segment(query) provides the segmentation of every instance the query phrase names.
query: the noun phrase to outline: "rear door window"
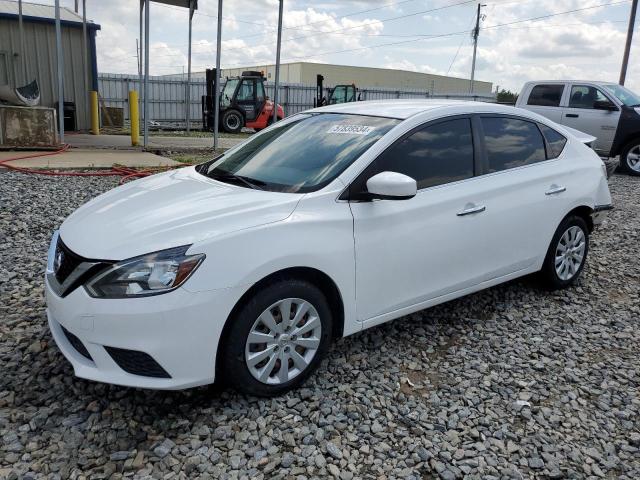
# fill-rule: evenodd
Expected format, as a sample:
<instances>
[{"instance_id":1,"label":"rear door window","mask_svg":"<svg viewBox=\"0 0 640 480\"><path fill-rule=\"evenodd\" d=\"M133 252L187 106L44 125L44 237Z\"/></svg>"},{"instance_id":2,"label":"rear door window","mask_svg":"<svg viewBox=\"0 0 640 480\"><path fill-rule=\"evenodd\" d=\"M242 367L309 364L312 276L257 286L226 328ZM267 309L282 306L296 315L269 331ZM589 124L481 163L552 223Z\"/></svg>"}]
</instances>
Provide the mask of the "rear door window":
<instances>
[{"instance_id":1,"label":"rear door window","mask_svg":"<svg viewBox=\"0 0 640 480\"><path fill-rule=\"evenodd\" d=\"M481 117L488 163L487 168L488 174L532 164L546 160L545 143L537 124L527 120L508 117Z\"/></svg>"},{"instance_id":2,"label":"rear door window","mask_svg":"<svg viewBox=\"0 0 640 480\"><path fill-rule=\"evenodd\" d=\"M527 104L534 106L546 106L559 107L564 89L564 84L541 84L533 87L530 94Z\"/></svg>"}]
</instances>

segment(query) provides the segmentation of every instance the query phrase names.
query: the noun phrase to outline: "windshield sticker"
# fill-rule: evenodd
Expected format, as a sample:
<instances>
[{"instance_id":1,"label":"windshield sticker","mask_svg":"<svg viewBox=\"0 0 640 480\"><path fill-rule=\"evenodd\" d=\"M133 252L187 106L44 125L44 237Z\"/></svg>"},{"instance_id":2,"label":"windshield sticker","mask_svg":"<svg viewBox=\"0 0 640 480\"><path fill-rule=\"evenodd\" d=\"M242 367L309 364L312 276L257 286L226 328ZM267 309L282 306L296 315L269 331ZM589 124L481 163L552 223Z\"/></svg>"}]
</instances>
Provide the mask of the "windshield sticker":
<instances>
[{"instance_id":1,"label":"windshield sticker","mask_svg":"<svg viewBox=\"0 0 640 480\"><path fill-rule=\"evenodd\" d=\"M327 133L340 134L368 135L370 133L375 129L375 127L362 125L354 125L342 124L340 125L335 125L328 130Z\"/></svg>"}]
</instances>

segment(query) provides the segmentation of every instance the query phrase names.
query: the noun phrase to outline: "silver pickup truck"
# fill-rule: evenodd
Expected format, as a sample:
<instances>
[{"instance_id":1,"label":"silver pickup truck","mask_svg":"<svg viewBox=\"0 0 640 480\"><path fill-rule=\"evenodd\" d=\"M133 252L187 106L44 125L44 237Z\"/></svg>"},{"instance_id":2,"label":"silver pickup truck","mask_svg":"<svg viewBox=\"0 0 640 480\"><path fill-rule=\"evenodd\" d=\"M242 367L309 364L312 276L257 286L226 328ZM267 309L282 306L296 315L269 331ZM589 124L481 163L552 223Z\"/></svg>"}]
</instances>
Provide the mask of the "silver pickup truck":
<instances>
[{"instance_id":1,"label":"silver pickup truck","mask_svg":"<svg viewBox=\"0 0 640 480\"><path fill-rule=\"evenodd\" d=\"M538 81L526 83L517 99L516 106L538 113L558 123L597 137L592 147L602 156L611 157L620 156L621 169L632 175L640 176L640 96L617 84L604 82L564 80L566 81Z\"/></svg>"}]
</instances>

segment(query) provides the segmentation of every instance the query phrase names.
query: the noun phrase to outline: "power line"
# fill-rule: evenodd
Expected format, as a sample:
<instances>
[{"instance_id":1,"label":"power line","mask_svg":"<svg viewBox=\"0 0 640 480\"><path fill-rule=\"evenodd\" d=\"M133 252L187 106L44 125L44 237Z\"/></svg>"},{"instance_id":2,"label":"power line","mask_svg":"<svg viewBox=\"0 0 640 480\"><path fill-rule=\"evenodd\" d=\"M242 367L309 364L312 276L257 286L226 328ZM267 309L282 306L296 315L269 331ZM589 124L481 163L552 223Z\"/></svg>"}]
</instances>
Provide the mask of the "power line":
<instances>
[{"instance_id":1,"label":"power line","mask_svg":"<svg viewBox=\"0 0 640 480\"><path fill-rule=\"evenodd\" d=\"M441 38L463 34L468 34L468 31L464 31L452 32L435 35L421 35L420 38L403 41L386 43L367 46L356 48L323 52L309 56L290 57L285 61L295 60L310 59L328 55L360 51L375 48L401 45L426 40ZM632 0L623 0L620 1L602 4L570 10L562 12L509 22L498 24L488 27L484 27L485 30L489 28L497 28L530 21L538 21L543 19L591 9L627 3Z\"/></svg>"},{"instance_id":2,"label":"power line","mask_svg":"<svg viewBox=\"0 0 640 480\"><path fill-rule=\"evenodd\" d=\"M486 30L531 21L537 21L557 16L589 10L597 8L622 4L630 2L632 0L620 0L620 1L584 7L556 13L550 14L489 26L482 27ZM386 19L374 21L356 26L347 27L331 31L324 31L321 34L328 34L356 28L361 28L364 26L377 23L383 23L441 10L472 3L476 0L467 0L461 2L445 6L412 13ZM457 35L463 32L455 32L450 34L436 35L412 35L412 40L376 45L354 49L351 51L359 51L371 48L377 48L381 46L389 46L403 44L430 38L439 38L443 36ZM320 34L313 34L296 37L293 37L283 41L283 43L299 40L316 36ZM260 45L246 45L242 47L227 49L227 51L240 50ZM335 52L328 52L300 58L314 58ZM340 53L347 52L350 50L342 50L334 53Z\"/></svg>"},{"instance_id":3,"label":"power line","mask_svg":"<svg viewBox=\"0 0 640 480\"><path fill-rule=\"evenodd\" d=\"M442 38L464 34L468 34L468 30L452 32L434 35L414 35L419 38L413 38L409 40L394 42L365 46L353 49L346 49L322 52L309 56L304 56L290 57L285 61L307 59L311 59L332 54L337 54L361 51L374 48L378 48L401 45L426 40ZM607 3L574 9L566 11L503 23L484 27L485 30L490 29L507 27L511 25L527 22L535 22L549 18L592 9L629 3L632 0L623 0L615 2ZM433 9L432 11L468 3L472 1L461 2L461 3L437 9ZM545 28L545 26L536 26L519 27L522 28ZM552 25L546 27L567 26L567 24L562 24L558 25ZM594 22L594 24L599 23L610 23L606 21L604 22ZM254 62L251 63L261 64L266 62ZM168 68L173 66L163 66L160 68ZM235 64L239 66L246 64L246 61L242 64ZM236 65L227 65L226 68L228 68ZM583 24L588 22L583 22L577 25ZM380 22L389 21L387 19ZM323 32L327 34L332 32ZM239 49L247 48L245 46ZM235 49L226 49L229 50L237 50ZM416 15L416 13L409 15Z\"/></svg>"},{"instance_id":4,"label":"power line","mask_svg":"<svg viewBox=\"0 0 640 480\"><path fill-rule=\"evenodd\" d=\"M531 21L535 22L540 20L557 16L589 10L602 7L619 5L621 4L628 3L632 0L622 0L620 1L602 4L586 7L579 8L561 12L534 17L528 19L520 20L493 25L483 27L484 30L500 27Z\"/></svg>"},{"instance_id":5,"label":"power line","mask_svg":"<svg viewBox=\"0 0 640 480\"><path fill-rule=\"evenodd\" d=\"M348 27L325 31L320 31L314 34L288 38L282 42L287 43L297 40L314 37L320 35L332 34L342 32L346 30L351 30L375 24L383 24L390 21L394 21L415 16L442 10L475 2L475 0L465 0L460 2L444 6L411 13L385 19L377 20ZM227 48L226 51L240 50L260 45L245 45L241 47ZM226 41L238 40L249 37L238 37ZM420 37L424 37L424 35L411 35L410 38ZM389 36L381 34L382 35L369 35L372 36ZM213 17L213 16L205 14L199 14L202 15ZM362 34L353 34L356 36L362 36ZM366 11L373 11L374 9L370 9ZM397 37L405 38L405 36L399 36ZM179 56L176 54L172 54L172 56ZM312 22L316 24L321 22ZM381 6L376 9L383 8ZM338 18L345 18L344 17L336 17ZM168 8L168 6L162 5ZM349 15L355 15L355 13ZM403 3L407 2L399 2Z\"/></svg>"},{"instance_id":6,"label":"power line","mask_svg":"<svg viewBox=\"0 0 640 480\"><path fill-rule=\"evenodd\" d=\"M448 75L451 70L451 69L457 58L465 39L465 37L463 37L460 42L457 49L455 54L450 64L446 74ZM471 17L471 21L469 27L470 29L475 19L475 15Z\"/></svg>"}]
</instances>

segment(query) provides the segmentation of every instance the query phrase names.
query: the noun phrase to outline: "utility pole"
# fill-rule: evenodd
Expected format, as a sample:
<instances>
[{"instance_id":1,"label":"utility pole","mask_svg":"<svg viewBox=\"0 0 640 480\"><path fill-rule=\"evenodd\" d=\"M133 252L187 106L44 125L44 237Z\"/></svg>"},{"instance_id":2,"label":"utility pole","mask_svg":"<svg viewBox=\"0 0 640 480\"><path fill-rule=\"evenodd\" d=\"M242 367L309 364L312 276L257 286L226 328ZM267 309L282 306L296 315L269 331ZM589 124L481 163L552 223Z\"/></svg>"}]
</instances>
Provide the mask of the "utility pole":
<instances>
[{"instance_id":1,"label":"utility pole","mask_svg":"<svg viewBox=\"0 0 640 480\"><path fill-rule=\"evenodd\" d=\"M214 92L214 150L218 148L218 135L220 107L220 84L221 74L220 70L221 66L221 52L222 30L222 22L223 0L218 0L217 23L217 34L216 57L216 64Z\"/></svg>"},{"instance_id":2,"label":"utility pole","mask_svg":"<svg viewBox=\"0 0 640 480\"><path fill-rule=\"evenodd\" d=\"M150 0L144 0L144 80L144 91L143 114L144 116L143 127L144 136L143 143L145 150L148 145L149 110L149 76L149 34L150 12Z\"/></svg>"},{"instance_id":3,"label":"utility pole","mask_svg":"<svg viewBox=\"0 0 640 480\"><path fill-rule=\"evenodd\" d=\"M624 85L626 78L627 69L630 52L634 30L635 19L638 5L638 0L633 0L631 8L626 44L625 48L620 76L619 84Z\"/></svg>"},{"instance_id":4,"label":"utility pole","mask_svg":"<svg viewBox=\"0 0 640 480\"><path fill-rule=\"evenodd\" d=\"M90 94L88 93L93 89L93 85L89 87L89 66L90 64L88 56L87 41L87 28L86 5L86 0L82 0L82 4L83 28L83 34L82 49L84 77L85 98L89 98ZM97 85L97 79L94 79L94 83ZM96 90L98 90L97 86Z\"/></svg>"},{"instance_id":5,"label":"utility pole","mask_svg":"<svg viewBox=\"0 0 640 480\"><path fill-rule=\"evenodd\" d=\"M60 4L59 0L55 0L55 26L56 40L57 62L57 79L58 101L58 115L59 137L60 143L64 145L64 65L62 48L61 31L60 8Z\"/></svg>"},{"instance_id":6,"label":"utility pole","mask_svg":"<svg viewBox=\"0 0 640 480\"><path fill-rule=\"evenodd\" d=\"M25 85L29 82L27 73L26 52L23 22L23 17L22 0L18 0L19 14L19 24L20 46L20 59L22 66L23 80Z\"/></svg>"},{"instance_id":7,"label":"utility pole","mask_svg":"<svg viewBox=\"0 0 640 480\"><path fill-rule=\"evenodd\" d=\"M189 6L189 11L188 48L188 69L186 87L186 92L185 96L186 100L186 130L188 134L190 131L190 120L191 98L191 80L192 58L192 21L195 9L196 3L192 0Z\"/></svg>"},{"instance_id":8,"label":"utility pole","mask_svg":"<svg viewBox=\"0 0 640 480\"><path fill-rule=\"evenodd\" d=\"M474 90L474 86L475 68L476 62L477 46L480 29L481 13L481 8L487 5L478 3L477 8L477 13L476 24L472 34L474 41L472 64L471 76L470 83L470 93L473 94Z\"/></svg>"},{"instance_id":9,"label":"utility pole","mask_svg":"<svg viewBox=\"0 0 640 480\"><path fill-rule=\"evenodd\" d=\"M278 96L279 82L280 64L281 42L282 33L283 11L283 0L279 0L279 15L278 20L277 43L275 73L274 96L273 119L273 123L277 122L277 114Z\"/></svg>"}]
</instances>

